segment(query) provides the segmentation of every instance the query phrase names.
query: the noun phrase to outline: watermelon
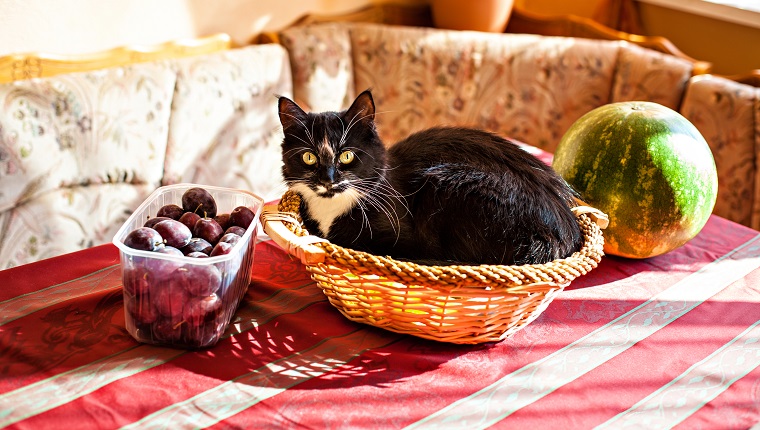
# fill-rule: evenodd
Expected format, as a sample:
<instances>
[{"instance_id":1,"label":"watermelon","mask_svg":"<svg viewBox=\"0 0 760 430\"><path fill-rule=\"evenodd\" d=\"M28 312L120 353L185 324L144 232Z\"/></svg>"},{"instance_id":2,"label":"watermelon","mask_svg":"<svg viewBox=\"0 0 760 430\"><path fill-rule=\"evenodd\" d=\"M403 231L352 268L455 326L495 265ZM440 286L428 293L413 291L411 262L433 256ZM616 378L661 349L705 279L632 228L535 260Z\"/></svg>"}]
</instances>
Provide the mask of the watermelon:
<instances>
[{"instance_id":1,"label":"watermelon","mask_svg":"<svg viewBox=\"0 0 760 430\"><path fill-rule=\"evenodd\" d=\"M717 171L711 150L703 137L694 125L676 111L656 103L648 102L619 102L601 106L582 116L568 130L557 147L552 166L581 196L586 203L606 213L609 217L609 225L604 232L605 253L631 258L645 258L663 254L681 246L696 236L706 223L713 209L717 196Z\"/></svg>"}]
</instances>

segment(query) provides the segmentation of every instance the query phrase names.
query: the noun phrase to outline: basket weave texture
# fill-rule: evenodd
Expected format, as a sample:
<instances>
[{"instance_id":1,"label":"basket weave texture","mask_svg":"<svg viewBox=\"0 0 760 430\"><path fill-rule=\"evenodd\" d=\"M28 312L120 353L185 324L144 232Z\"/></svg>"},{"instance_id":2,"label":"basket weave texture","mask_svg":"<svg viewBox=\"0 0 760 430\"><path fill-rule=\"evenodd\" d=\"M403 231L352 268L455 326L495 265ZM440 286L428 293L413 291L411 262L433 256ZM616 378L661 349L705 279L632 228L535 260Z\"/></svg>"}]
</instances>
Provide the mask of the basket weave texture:
<instances>
[{"instance_id":1,"label":"basket weave texture","mask_svg":"<svg viewBox=\"0 0 760 430\"><path fill-rule=\"evenodd\" d=\"M350 320L428 339L454 343L478 343L500 341L519 330L539 316L549 304L571 281L595 268L602 258L604 241L600 225L605 226L606 216L595 209L586 207L574 208L584 239L582 249L568 257L542 264L522 265L465 265L435 266L418 264L342 247L312 236L301 226L299 214L300 195L286 191L275 210L265 210L262 219L265 231L292 255L300 257L313 279L332 305ZM304 245L324 253L317 259L304 257ZM287 229L274 229L274 223L283 223ZM285 237L276 237L275 231L286 231ZM283 213L290 217L283 221Z\"/></svg>"}]
</instances>

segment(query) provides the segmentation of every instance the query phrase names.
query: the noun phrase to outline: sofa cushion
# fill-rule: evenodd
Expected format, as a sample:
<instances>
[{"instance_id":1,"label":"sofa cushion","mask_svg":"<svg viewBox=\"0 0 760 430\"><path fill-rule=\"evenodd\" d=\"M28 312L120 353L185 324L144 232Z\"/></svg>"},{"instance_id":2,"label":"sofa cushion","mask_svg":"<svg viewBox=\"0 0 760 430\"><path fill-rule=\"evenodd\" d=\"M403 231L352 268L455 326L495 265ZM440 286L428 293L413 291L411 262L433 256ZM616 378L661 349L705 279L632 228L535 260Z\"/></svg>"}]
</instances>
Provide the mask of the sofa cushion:
<instances>
[{"instance_id":1,"label":"sofa cushion","mask_svg":"<svg viewBox=\"0 0 760 430\"><path fill-rule=\"evenodd\" d=\"M0 214L0 270L110 242L120 227L137 207L155 188L153 184L103 183L68 187L63 187L42 193L38 196Z\"/></svg>"},{"instance_id":2,"label":"sofa cushion","mask_svg":"<svg viewBox=\"0 0 760 430\"><path fill-rule=\"evenodd\" d=\"M177 73L177 83L172 106L163 184L186 182L246 189L268 199L280 197L284 189L281 173L281 153L282 132L277 113L277 95L293 96L288 55L281 46L272 44L246 47L223 52L171 61L170 65Z\"/></svg>"},{"instance_id":3,"label":"sofa cushion","mask_svg":"<svg viewBox=\"0 0 760 430\"><path fill-rule=\"evenodd\" d=\"M380 113L377 117L382 137L389 141L394 141L420 129L440 124L476 126L503 134L552 152L568 127L584 113L609 101L619 45L613 42L519 34L504 35L499 34L361 24L351 26L352 47L356 90L372 88Z\"/></svg>"},{"instance_id":4,"label":"sofa cushion","mask_svg":"<svg viewBox=\"0 0 760 430\"><path fill-rule=\"evenodd\" d=\"M140 64L85 73L73 73L49 78L20 81L0 86L0 101L4 107L0 113L0 269L110 241L112 236L126 217L159 183L162 176L170 105L175 81L174 74L160 65Z\"/></svg>"},{"instance_id":5,"label":"sofa cushion","mask_svg":"<svg viewBox=\"0 0 760 430\"><path fill-rule=\"evenodd\" d=\"M696 126L708 143L713 153L718 171L718 195L714 213L756 229L760 229L760 188L757 183L757 154L760 147L760 129L757 124L760 113L760 89L719 77L708 75L691 77L680 112Z\"/></svg>"},{"instance_id":6,"label":"sofa cushion","mask_svg":"<svg viewBox=\"0 0 760 430\"><path fill-rule=\"evenodd\" d=\"M158 184L162 176L170 105L174 84L174 73L162 67L147 64L84 73L75 73L48 78L20 81L0 86L0 99L3 107L0 116L0 210L6 210L31 199L42 193L64 186L93 183L125 182Z\"/></svg>"},{"instance_id":7,"label":"sofa cushion","mask_svg":"<svg viewBox=\"0 0 760 430\"><path fill-rule=\"evenodd\" d=\"M644 100L661 104L675 110L679 109L688 80L692 76L693 68L692 63L684 59L637 46L627 42L618 42L621 46L614 78L614 84L610 102L633 101Z\"/></svg>"},{"instance_id":8,"label":"sofa cushion","mask_svg":"<svg viewBox=\"0 0 760 430\"><path fill-rule=\"evenodd\" d=\"M349 107L356 95L354 86L352 52L348 25L331 23L319 25L291 27L279 33L280 42L288 51L292 68L294 100L305 109L313 111L339 111Z\"/></svg>"}]
</instances>

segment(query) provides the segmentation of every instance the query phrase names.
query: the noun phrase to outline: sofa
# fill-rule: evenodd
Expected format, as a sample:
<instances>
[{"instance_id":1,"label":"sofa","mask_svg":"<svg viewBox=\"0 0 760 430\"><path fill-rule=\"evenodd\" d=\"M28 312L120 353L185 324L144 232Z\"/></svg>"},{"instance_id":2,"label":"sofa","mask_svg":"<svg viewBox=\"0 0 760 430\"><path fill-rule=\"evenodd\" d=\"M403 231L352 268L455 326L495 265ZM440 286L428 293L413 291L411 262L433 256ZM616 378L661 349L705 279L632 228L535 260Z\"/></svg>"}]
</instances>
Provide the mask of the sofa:
<instances>
[{"instance_id":1,"label":"sofa","mask_svg":"<svg viewBox=\"0 0 760 430\"><path fill-rule=\"evenodd\" d=\"M193 57L134 64L86 72L67 73L47 78L20 80L0 86L0 268L6 268L112 241L117 229L150 193L160 186L178 183L210 184L253 190L262 197L272 199L283 192L279 169L279 147L282 137L275 105L275 94L290 95L292 86L289 62L283 48L276 45L246 47Z\"/></svg>"},{"instance_id":2,"label":"sofa","mask_svg":"<svg viewBox=\"0 0 760 430\"><path fill-rule=\"evenodd\" d=\"M277 116L276 95L286 95L311 110L341 110L361 91L371 87L377 105L379 133L388 145L414 131L437 124L478 126L551 152L574 121L587 112L606 103L631 100L650 100L677 110L696 125L712 148L718 169L719 191L714 213L753 228L760 228L760 186L756 169L760 130L760 94L757 88L714 75L695 75L694 62L620 41L523 34L495 34L370 23L332 22L288 27L277 33L271 43L239 47L216 53L30 79L0 84L0 268L7 268L110 241L118 227L157 186L186 182L248 189L270 201L285 191L280 174L279 144L283 136Z\"/></svg>"},{"instance_id":3,"label":"sofa","mask_svg":"<svg viewBox=\"0 0 760 430\"><path fill-rule=\"evenodd\" d=\"M760 187L756 168L760 134L760 89L719 76L693 73L695 62L637 46L629 42L520 34L494 34L368 24L323 23L289 28L279 33L276 38L287 50L290 56L296 100L315 109L341 109L359 91L371 87L381 113L377 116L381 136L390 143L416 130L438 124L459 124L485 128L551 152L555 149L565 131L583 114L605 103L636 100L656 102L680 112L698 128L712 149L718 170L719 190L714 213L755 229L760 229Z\"/></svg>"}]
</instances>

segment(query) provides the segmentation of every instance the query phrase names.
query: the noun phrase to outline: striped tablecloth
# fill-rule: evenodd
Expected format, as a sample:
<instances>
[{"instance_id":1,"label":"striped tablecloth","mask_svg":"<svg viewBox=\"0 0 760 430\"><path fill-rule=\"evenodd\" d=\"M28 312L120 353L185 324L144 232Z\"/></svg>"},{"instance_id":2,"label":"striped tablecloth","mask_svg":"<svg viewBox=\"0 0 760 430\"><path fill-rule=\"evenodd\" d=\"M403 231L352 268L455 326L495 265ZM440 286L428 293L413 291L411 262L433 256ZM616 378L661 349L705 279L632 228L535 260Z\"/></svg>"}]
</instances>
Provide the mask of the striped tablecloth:
<instances>
[{"instance_id":1,"label":"striped tablecloth","mask_svg":"<svg viewBox=\"0 0 760 430\"><path fill-rule=\"evenodd\" d=\"M760 422L760 235L754 231L714 216L699 236L677 251L644 261L605 257L599 268L572 283L537 320L511 338L498 343L475 345L450 345L397 334L348 321L332 308L301 266L270 241L258 243L254 266L255 278L224 339L208 350L189 351L138 344L125 331L117 248L107 245L0 272L0 427L37 429L166 428L432 428L436 429L519 428L620 428L747 429Z\"/></svg>"}]
</instances>

